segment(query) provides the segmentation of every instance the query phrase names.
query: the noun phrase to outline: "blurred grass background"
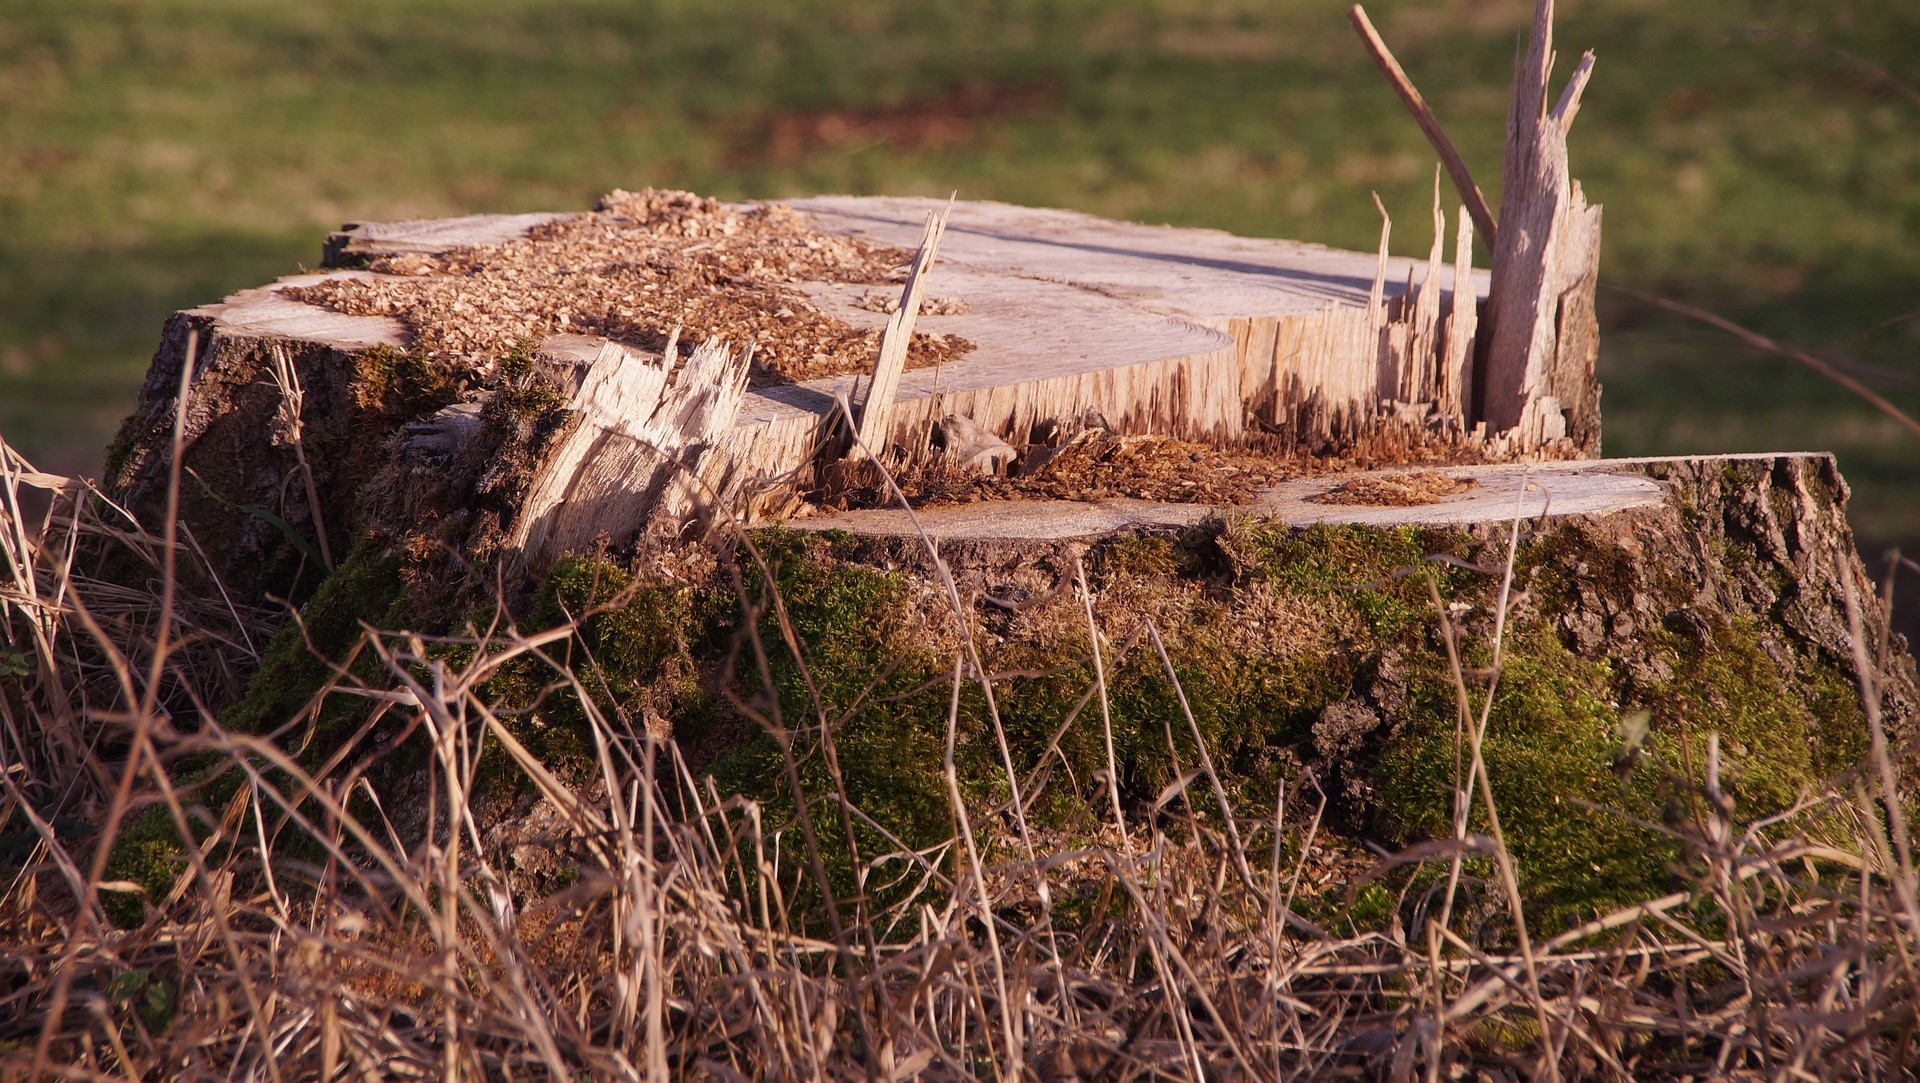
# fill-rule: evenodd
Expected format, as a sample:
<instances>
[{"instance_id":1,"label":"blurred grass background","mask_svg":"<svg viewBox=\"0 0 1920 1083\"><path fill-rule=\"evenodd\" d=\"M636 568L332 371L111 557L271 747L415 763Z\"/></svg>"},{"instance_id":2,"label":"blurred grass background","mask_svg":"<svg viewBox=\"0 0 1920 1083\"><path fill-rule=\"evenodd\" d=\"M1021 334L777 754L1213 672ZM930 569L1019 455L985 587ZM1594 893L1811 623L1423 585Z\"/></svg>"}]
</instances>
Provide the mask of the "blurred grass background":
<instances>
[{"instance_id":1,"label":"blurred grass background","mask_svg":"<svg viewBox=\"0 0 1920 1083\"><path fill-rule=\"evenodd\" d=\"M1396 219L1395 252L1424 256L1434 156L1350 33L1343 0L332 0L9 0L0 14L0 432L47 468L90 473L132 397L167 313L317 262L322 233L346 220L583 207L611 187L678 186L730 199L832 192L962 195L1371 249L1379 226L1368 193L1377 189ZM1603 278L1710 308L1787 341L1847 358L1902 407L1920 410L1920 319L1899 320L1920 307L1920 101L1908 87L1920 80L1920 4L1759 0L1569 0L1560 11L1561 78L1584 47L1600 61L1573 135L1574 172L1606 210ZM1609 455L1788 449L1835 449L1856 491L1855 521L1869 554L1888 543L1920 550L1920 446L1886 418L1787 360L1747 352L1720 334L1615 295L1602 298L1605 444ZM1459 144L1495 205L1511 60L1530 0L1381 0L1368 10Z\"/></svg>"}]
</instances>

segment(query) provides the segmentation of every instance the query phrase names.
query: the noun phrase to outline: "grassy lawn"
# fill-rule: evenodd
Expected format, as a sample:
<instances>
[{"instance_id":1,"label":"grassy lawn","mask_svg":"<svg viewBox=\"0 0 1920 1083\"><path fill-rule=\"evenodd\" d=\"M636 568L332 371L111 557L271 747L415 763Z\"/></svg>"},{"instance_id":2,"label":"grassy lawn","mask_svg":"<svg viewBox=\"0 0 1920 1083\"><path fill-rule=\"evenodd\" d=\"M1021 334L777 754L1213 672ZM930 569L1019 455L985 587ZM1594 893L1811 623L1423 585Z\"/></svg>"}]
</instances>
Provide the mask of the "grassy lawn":
<instances>
[{"instance_id":1,"label":"grassy lawn","mask_svg":"<svg viewBox=\"0 0 1920 1083\"><path fill-rule=\"evenodd\" d=\"M0 432L49 467L92 472L109 431L129 406L166 312L315 262L322 233L346 220L583 206L612 186L672 185L730 198L846 190L991 198L1367 248L1376 242L1375 189L1396 217L1395 250L1421 255L1434 158L1351 36L1340 0L927 0L914 4L856 0L344 0L305 6L262 0L10 0L0 18ZM1581 47L1596 47L1600 64L1573 136L1575 173L1607 211L1604 279L1698 303L1787 340L1873 365L1876 385L1908 409L1920 409L1920 320L1877 326L1920 307L1920 102L1859 62L1920 84L1920 6L1846 2L1591 0L1564 5L1562 73ZM1857 490L1856 523L1872 542L1920 543L1920 442L1791 362L1754 355L1712 333L1614 295L1603 309L1608 453L1627 454L1786 448L1833 448ZM1495 199L1510 64L1525 0L1381 1L1372 13Z\"/></svg>"}]
</instances>

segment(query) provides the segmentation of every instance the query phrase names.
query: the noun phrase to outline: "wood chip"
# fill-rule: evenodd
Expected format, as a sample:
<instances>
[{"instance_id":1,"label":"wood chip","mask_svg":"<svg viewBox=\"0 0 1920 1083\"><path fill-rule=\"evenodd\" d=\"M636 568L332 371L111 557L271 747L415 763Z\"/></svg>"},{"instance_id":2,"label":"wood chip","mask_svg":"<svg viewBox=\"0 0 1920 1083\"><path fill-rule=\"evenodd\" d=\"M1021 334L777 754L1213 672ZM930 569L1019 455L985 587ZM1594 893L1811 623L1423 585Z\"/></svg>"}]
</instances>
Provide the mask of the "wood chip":
<instances>
[{"instance_id":1,"label":"wood chip","mask_svg":"<svg viewBox=\"0 0 1920 1083\"><path fill-rule=\"evenodd\" d=\"M1408 473L1367 476L1346 481L1310 498L1317 504L1399 507L1428 505L1472 489L1476 483L1472 478L1457 477L1434 471L1418 471Z\"/></svg>"},{"instance_id":2,"label":"wood chip","mask_svg":"<svg viewBox=\"0 0 1920 1083\"><path fill-rule=\"evenodd\" d=\"M687 341L718 340L755 351L757 383L797 382L867 370L878 349L880 330L859 330L817 308L797 286L802 281L883 285L911 252L814 230L804 216L779 203L732 206L681 191L610 192L591 213L562 218L533 229L525 238L428 255L411 253L376 260L370 268L384 277L333 280L283 291L286 297L353 315L391 317L409 330L412 348L465 369L483 371L518 344L558 334L590 334L658 352L675 326ZM953 360L973 347L957 337L915 335L905 367L919 368Z\"/></svg>"}]
</instances>

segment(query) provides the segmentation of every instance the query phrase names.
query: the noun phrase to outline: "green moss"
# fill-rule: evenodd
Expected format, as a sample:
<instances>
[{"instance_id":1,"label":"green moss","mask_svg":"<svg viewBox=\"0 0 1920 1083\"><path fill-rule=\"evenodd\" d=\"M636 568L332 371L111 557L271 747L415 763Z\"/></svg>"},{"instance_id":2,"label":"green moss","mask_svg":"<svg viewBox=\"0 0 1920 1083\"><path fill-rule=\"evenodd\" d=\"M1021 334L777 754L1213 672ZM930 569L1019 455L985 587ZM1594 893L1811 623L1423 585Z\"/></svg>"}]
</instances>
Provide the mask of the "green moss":
<instances>
[{"instance_id":1,"label":"green moss","mask_svg":"<svg viewBox=\"0 0 1920 1083\"><path fill-rule=\"evenodd\" d=\"M630 574L606 560L570 554L557 562L544 581L535 608L535 619L545 626L584 616L580 639L601 671L624 682L644 681L657 673L667 660L679 652L691 617L691 592L635 584Z\"/></svg>"},{"instance_id":2,"label":"green moss","mask_svg":"<svg viewBox=\"0 0 1920 1083\"><path fill-rule=\"evenodd\" d=\"M1515 557L1515 580L1532 592L1545 612L1556 617L1570 612L1591 598L1605 599L1616 604L1627 604L1638 594L1650 589L1656 597L1650 602L1663 610L1684 605L1693 592L1669 569L1649 563L1612 540L1593 532L1585 525L1573 521L1521 545Z\"/></svg>"},{"instance_id":3,"label":"green moss","mask_svg":"<svg viewBox=\"0 0 1920 1083\"><path fill-rule=\"evenodd\" d=\"M1656 632L1652 638L1671 647L1676 662L1673 680L1646 689L1643 699L1654 714L1655 735L1691 741L1695 760L1703 755L1708 733L1718 733L1723 744L1722 782L1743 817L1763 816L1782 811L1826 777L1856 762L1866 751L1865 727L1857 687L1831 665L1812 658L1800 659L1801 675L1787 674L1764 648L1756 621L1742 616L1710 628L1704 641Z\"/></svg>"},{"instance_id":4,"label":"green moss","mask_svg":"<svg viewBox=\"0 0 1920 1083\"><path fill-rule=\"evenodd\" d=\"M225 727L247 733L267 733L294 717L335 674L334 664L345 662L366 625L378 628L405 627L411 614L406 605L402 558L397 554L375 555L372 543L362 540L301 610L299 621L291 621L272 638L242 698L221 716ZM341 711L358 715L365 705L333 702L323 708L328 731L347 720Z\"/></svg>"},{"instance_id":5,"label":"green moss","mask_svg":"<svg viewBox=\"0 0 1920 1083\"><path fill-rule=\"evenodd\" d=\"M561 389L534 359L534 343L530 340L522 340L496 362L495 375L497 386L495 392L482 409L482 422L530 422L565 406L566 398Z\"/></svg>"},{"instance_id":6,"label":"green moss","mask_svg":"<svg viewBox=\"0 0 1920 1083\"><path fill-rule=\"evenodd\" d=\"M1122 797L1137 810L1149 806L1177 769L1199 759L1173 683L1144 629L1149 620L1158 628L1198 729L1236 803L1269 804L1324 707L1354 696L1370 681L1384 649L1414 637L1431 605L1423 575L1425 555L1465 544L1458 534L1331 527L1303 531L1245 521L1210 524L1178 534L1118 538L1088 556L1107 639L1108 705ZM850 798L909 845L948 839L953 829L942 772L952 655L924 625L943 623L904 576L872 567L871 541L770 530L755 537L773 578L747 573L748 595L766 603L777 588L806 662L804 673L770 612L756 626L767 653L772 694L759 705L794 732L797 766L810 798L830 793L831 782L817 737L820 714L829 719ZM1056 838L1078 838L1106 819L1106 798L1095 778L1108 764L1098 704L1067 720L1094 683L1082 610L1069 594L1013 616L990 614L979 635L1009 746L1021 778L1049 775L1029 820ZM956 765L963 794L981 815L1008 797L1004 766L980 690L966 682L957 719ZM711 768L723 789L759 797L792 816L778 743L756 733L721 757ZM729 613L734 601L712 596L718 640L696 648L702 659L717 659L749 630ZM735 693L751 701L764 692L750 652L742 647ZM834 821L815 818L824 846L845 856ZM1440 576L1449 593L1457 587L1452 574ZM1195 810L1210 819L1212 801Z\"/></svg>"},{"instance_id":7,"label":"green moss","mask_svg":"<svg viewBox=\"0 0 1920 1083\"><path fill-rule=\"evenodd\" d=\"M1619 711L1607 701L1611 672L1607 662L1581 660L1565 648L1542 621L1508 626L1501 672L1482 752L1507 843L1519 870L1532 918L1544 928L1568 923L1603 907L1645 897L1649 885L1669 880L1678 847L1668 838L1607 811L1658 822L1660 779L1650 770L1617 774ZM1456 776L1467 755L1457 732L1453 682L1430 653L1425 670L1409 687L1406 731L1383 750L1375 771L1374 828L1387 840L1399 844L1450 834ZM1484 808L1476 799L1470 830L1483 833L1489 830Z\"/></svg>"},{"instance_id":8,"label":"green moss","mask_svg":"<svg viewBox=\"0 0 1920 1083\"><path fill-rule=\"evenodd\" d=\"M136 967L121 972L106 984L105 992L112 1001L130 1006L150 1034L160 1035L171 1025L177 1006L175 983L155 967Z\"/></svg>"},{"instance_id":9,"label":"green moss","mask_svg":"<svg viewBox=\"0 0 1920 1083\"><path fill-rule=\"evenodd\" d=\"M1443 595L1450 596L1466 582L1466 572L1453 565L1428 561L1433 554L1464 556L1470 541L1464 534L1405 526L1381 528L1350 524L1316 524L1303 529L1288 528L1284 523L1254 521L1223 533L1220 543L1241 573L1263 578L1292 591L1307 594L1343 593L1381 641L1400 639L1430 618L1432 607L1427 587L1428 575L1437 580Z\"/></svg>"},{"instance_id":10,"label":"green moss","mask_svg":"<svg viewBox=\"0 0 1920 1083\"><path fill-rule=\"evenodd\" d=\"M744 586L761 615L749 626L733 601L714 596L707 609L716 619L698 649L713 664L732 657L736 668L728 691L769 722L786 727L823 854L837 887L851 888L854 878L846 837L831 801L822 801L835 787L822 736L821 719L827 722L849 799L908 845L927 846L952 836L942 765L951 659L935 658L913 608L906 576L842 559L855 541L775 529L755 533L754 542L772 574L770 579L749 564ZM769 827L792 829L796 815L779 740L757 727L709 767L723 791L747 794L768 803ZM961 754L968 780L980 779L980 702L969 692L961 716ZM863 826L855 834L863 860L897 849L896 845ZM791 625L799 656L788 647L772 603L777 592ZM767 674L760 673L750 637L757 636L767 655Z\"/></svg>"},{"instance_id":11,"label":"green moss","mask_svg":"<svg viewBox=\"0 0 1920 1083\"><path fill-rule=\"evenodd\" d=\"M1681 795L1703 784L1707 735L1721 737L1723 785L1742 821L1781 812L1835 770L1855 760L1865 739L1856 696L1836 669L1806 659L1801 678L1784 672L1763 647L1753 618L1722 622L1698 641L1659 629L1642 631L1636 643L1666 659L1672 679L1636 687L1636 704L1651 711L1651 734L1642 757L1630 764L1621 756L1619 710L1612 690L1622 684L1608 659L1581 659L1565 648L1542 619L1510 625L1484 753L1507 841L1520 869L1532 916L1546 929L1643 896L1653 887L1676 884L1681 845L1670 835L1628 821L1681 826L1690 805ZM1451 681L1431 652L1421 657L1426 671L1410 685L1404 733L1385 748L1376 767L1373 827L1389 842L1404 843L1449 832L1456 763L1460 763ZM1473 830L1486 831L1485 811L1476 805ZM1485 665L1484 648L1475 645L1469 665Z\"/></svg>"},{"instance_id":12,"label":"green moss","mask_svg":"<svg viewBox=\"0 0 1920 1083\"><path fill-rule=\"evenodd\" d=\"M638 584L625 569L603 558L570 554L557 561L536 592L532 615L538 627L553 627L577 619L578 635L548 651L554 662L579 677L588 696L609 718L624 714L638 726L659 696L681 701L704 699L685 653L688 636L697 636L692 589ZM550 690L559 675L538 658L526 657L505 665L483 689L511 733L562 778L584 779L595 767L596 755L583 705L575 693ZM524 774L497 756L483 763L478 785L484 790L503 777L524 783Z\"/></svg>"},{"instance_id":13,"label":"green moss","mask_svg":"<svg viewBox=\"0 0 1920 1083\"><path fill-rule=\"evenodd\" d=\"M401 350L384 344L377 344L354 355L350 389L358 406L389 418L402 420L423 416L457 400L460 388L449 366L422 353Z\"/></svg>"},{"instance_id":14,"label":"green moss","mask_svg":"<svg viewBox=\"0 0 1920 1083\"><path fill-rule=\"evenodd\" d=\"M123 881L139 886L143 892L101 891L100 900L108 918L116 924L128 928L137 927L144 919L145 901L158 905L168 894L187 864L184 848L167 809L154 804L126 819L114 841L105 869L105 881Z\"/></svg>"},{"instance_id":15,"label":"green moss","mask_svg":"<svg viewBox=\"0 0 1920 1083\"><path fill-rule=\"evenodd\" d=\"M276 732L300 714L336 673L330 662L347 663L362 631L362 620L376 627L400 627L407 617L399 557L371 557L365 543L357 547L303 608L298 621L291 621L272 638L242 698L221 716L224 728L253 735ZM107 877L138 883L155 903L164 897L184 866L184 848L167 809L156 804L130 819L112 842ZM320 705L308 728L286 740L293 754L312 765L327 758L366 716L367 701L333 695ZM183 802L211 808L224 804L244 783L244 774L229 760L211 754L174 764L170 770ZM139 922L141 914L140 898L129 893L104 897L110 917L124 924ZM363 657L353 664L363 677L371 677L372 661ZM306 845L292 832L282 841L296 849Z\"/></svg>"},{"instance_id":16,"label":"green moss","mask_svg":"<svg viewBox=\"0 0 1920 1083\"><path fill-rule=\"evenodd\" d=\"M135 445L134 432L135 420L139 415L135 414L124 422L106 448L103 466L103 477L110 484L116 483L122 470L130 459Z\"/></svg>"},{"instance_id":17,"label":"green moss","mask_svg":"<svg viewBox=\"0 0 1920 1083\"><path fill-rule=\"evenodd\" d=\"M1175 573L1189 561L1183 558L1191 549L1191 545L1182 545L1176 537L1160 534L1144 534L1119 538L1105 545L1100 551L1101 568L1109 577L1132 576L1167 576Z\"/></svg>"},{"instance_id":18,"label":"green moss","mask_svg":"<svg viewBox=\"0 0 1920 1083\"><path fill-rule=\"evenodd\" d=\"M1346 909L1345 916L1355 930L1369 931L1390 927L1401 900L1390 888L1380 882L1371 882L1360 887Z\"/></svg>"}]
</instances>

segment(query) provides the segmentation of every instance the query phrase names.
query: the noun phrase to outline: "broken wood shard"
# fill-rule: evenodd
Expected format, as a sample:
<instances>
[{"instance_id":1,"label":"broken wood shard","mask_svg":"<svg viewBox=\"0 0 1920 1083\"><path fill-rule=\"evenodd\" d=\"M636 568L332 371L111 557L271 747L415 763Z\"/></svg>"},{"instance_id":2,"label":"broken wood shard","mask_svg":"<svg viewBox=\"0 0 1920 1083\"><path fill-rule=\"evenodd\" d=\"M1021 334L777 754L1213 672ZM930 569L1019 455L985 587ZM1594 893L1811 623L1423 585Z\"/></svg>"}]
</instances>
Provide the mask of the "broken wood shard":
<instances>
[{"instance_id":1,"label":"broken wood shard","mask_svg":"<svg viewBox=\"0 0 1920 1083\"><path fill-rule=\"evenodd\" d=\"M1490 428L1519 430L1522 443L1566 437L1589 454L1599 453L1599 388L1593 376L1598 350L1598 330L1593 298L1598 273L1601 209L1587 204L1580 185L1568 173L1567 134L1592 68L1592 53L1586 55L1556 106L1547 107L1552 60L1553 0L1537 0L1528 49L1517 65L1508 126L1499 231L1494 245L1492 286L1488 303L1484 413Z\"/></svg>"},{"instance_id":2,"label":"broken wood shard","mask_svg":"<svg viewBox=\"0 0 1920 1083\"><path fill-rule=\"evenodd\" d=\"M1440 411L1443 415L1464 418L1472 416L1473 359L1480 310L1470 294L1454 290L1443 338L1446 360L1443 370L1445 374L1439 393ZM1454 261L1455 281L1471 274L1473 232L1467 210L1463 207L1459 214Z\"/></svg>"},{"instance_id":3,"label":"broken wood shard","mask_svg":"<svg viewBox=\"0 0 1920 1083\"><path fill-rule=\"evenodd\" d=\"M1524 448L1567 442L1587 456L1600 452L1599 388L1593 374L1599 345L1593 299L1598 271L1600 208L1588 206L1579 185L1567 172L1567 137L1594 66L1593 52L1585 53L1552 111L1545 106L1552 63L1553 0L1537 0L1527 50L1516 61L1505 151L1501 216L1497 224L1452 142L1358 4L1349 15L1366 48L1441 157L1475 223L1493 248L1491 290L1486 317L1487 340L1478 344L1480 384L1462 405L1509 447ZM1461 262L1470 242L1463 238Z\"/></svg>"},{"instance_id":4,"label":"broken wood shard","mask_svg":"<svg viewBox=\"0 0 1920 1083\"><path fill-rule=\"evenodd\" d=\"M950 414L937 425L935 435L941 456L957 469L975 473L988 474L1002 472L1021 456L1018 450L968 418Z\"/></svg>"},{"instance_id":5,"label":"broken wood shard","mask_svg":"<svg viewBox=\"0 0 1920 1083\"><path fill-rule=\"evenodd\" d=\"M706 457L735 420L746 385L748 353L732 351L715 339L699 345L682 363L675 332L662 355L645 354L610 341L598 345L570 405L576 422L536 471L507 546L522 565L547 563L564 552L588 550L601 534L618 546L650 532L676 532L691 518L700 496L698 479Z\"/></svg>"},{"instance_id":6,"label":"broken wood shard","mask_svg":"<svg viewBox=\"0 0 1920 1083\"><path fill-rule=\"evenodd\" d=\"M903 287L900 299L887 324L873 371L864 387L857 389L854 402L858 424L855 447L874 454L884 450L880 421L893 402L907 358L907 354L939 243L944 233L951 204L947 208L928 214L924 233Z\"/></svg>"}]
</instances>

